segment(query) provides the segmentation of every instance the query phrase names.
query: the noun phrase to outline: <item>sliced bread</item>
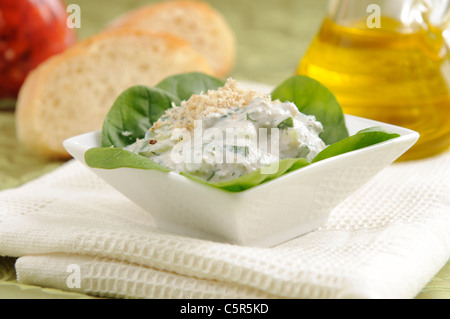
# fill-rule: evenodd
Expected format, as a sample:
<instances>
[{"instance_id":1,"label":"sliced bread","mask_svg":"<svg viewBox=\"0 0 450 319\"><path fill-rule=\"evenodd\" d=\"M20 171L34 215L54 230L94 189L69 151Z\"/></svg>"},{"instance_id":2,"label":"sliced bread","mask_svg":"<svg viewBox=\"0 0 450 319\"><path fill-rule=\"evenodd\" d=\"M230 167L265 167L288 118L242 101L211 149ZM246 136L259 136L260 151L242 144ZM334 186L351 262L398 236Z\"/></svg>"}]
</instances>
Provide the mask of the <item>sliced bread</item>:
<instances>
[{"instance_id":1,"label":"sliced bread","mask_svg":"<svg viewBox=\"0 0 450 319\"><path fill-rule=\"evenodd\" d=\"M123 15L111 23L107 28L112 28L135 27L168 32L176 35L188 41L192 46L196 50L203 54L212 67L216 77L224 77L230 73L234 64L236 51L235 37L233 32L221 13L214 9L207 3L196 1L167 1L141 7Z\"/></svg>"},{"instance_id":2,"label":"sliced bread","mask_svg":"<svg viewBox=\"0 0 450 319\"><path fill-rule=\"evenodd\" d=\"M101 129L105 116L119 94L129 87L135 85L153 86L163 79L171 75L187 72L200 72L212 74L212 69L202 56L184 40L171 34L135 29L109 30L79 43L63 53L55 56L42 64L29 75L19 93L16 112L17 139L35 152L48 158L63 159L71 158L61 145L65 139L87 132Z\"/></svg>"}]
</instances>

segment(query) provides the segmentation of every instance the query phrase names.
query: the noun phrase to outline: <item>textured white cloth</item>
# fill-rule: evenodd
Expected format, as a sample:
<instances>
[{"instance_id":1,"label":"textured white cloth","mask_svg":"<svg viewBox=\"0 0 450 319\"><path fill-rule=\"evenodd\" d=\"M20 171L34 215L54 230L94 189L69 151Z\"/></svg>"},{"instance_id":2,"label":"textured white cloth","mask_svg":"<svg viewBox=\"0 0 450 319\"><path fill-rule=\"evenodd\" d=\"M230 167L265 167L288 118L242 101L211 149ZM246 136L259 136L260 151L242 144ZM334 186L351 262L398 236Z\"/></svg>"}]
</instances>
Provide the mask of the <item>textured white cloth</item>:
<instances>
[{"instance_id":1,"label":"textured white cloth","mask_svg":"<svg viewBox=\"0 0 450 319\"><path fill-rule=\"evenodd\" d=\"M0 255L18 257L16 269L19 282L81 292L98 296L129 298L413 298L445 264L450 256L450 153L423 161L395 164L387 168L333 211L328 223L322 228L273 248L255 248L234 246L167 234L154 228L150 215L130 202L79 163L71 161L49 174L19 188L0 192Z\"/></svg>"}]
</instances>

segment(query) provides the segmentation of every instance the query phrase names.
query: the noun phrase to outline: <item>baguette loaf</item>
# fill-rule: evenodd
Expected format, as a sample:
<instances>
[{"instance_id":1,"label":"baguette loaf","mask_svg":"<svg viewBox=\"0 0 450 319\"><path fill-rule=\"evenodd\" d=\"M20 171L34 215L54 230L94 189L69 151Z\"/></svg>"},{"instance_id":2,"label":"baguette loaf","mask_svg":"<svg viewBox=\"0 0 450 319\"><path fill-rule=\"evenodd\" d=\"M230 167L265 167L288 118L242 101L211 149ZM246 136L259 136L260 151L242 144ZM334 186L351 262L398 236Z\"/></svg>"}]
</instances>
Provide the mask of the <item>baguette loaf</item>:
<instances>
[{"instance_id":1,"label":"baguette loaf","mask_svg":"<svg viewBox=\"0 0 450 319\"><path fill-rule=\"evenodd\" d=\"M71 157L64 149L62 144L65 139L87 132L101 129L105 116L119 94L129 87L135 85L153 86L163 79L171 75L187 72L200 72L212 74L212 69L202 56L190 46L188 42L171 34L135 29L122 29L103 32L89 39L80 42L63 53L50 58L31 73L27 78L19 93L16 112L17 140L35 152L48 158L67 159Z\"/></svg>"},{"instance_id":2,"label":"baguette loaf","mask_svg":"<svg viewBox=\"0 0 450 319\"><path fill-rule=\"evenodd\" d=\"M168 32L176 35L188 41L192 47L202 54L213 68L214 76L222 78L230 73L235 61L236 47L234 34L224 18L221 14L206 3L195 1L168 1L145 6L134 10L120 17L111 23L107 28L112 28L135 27Z\"/></svg>"}]
</instances>

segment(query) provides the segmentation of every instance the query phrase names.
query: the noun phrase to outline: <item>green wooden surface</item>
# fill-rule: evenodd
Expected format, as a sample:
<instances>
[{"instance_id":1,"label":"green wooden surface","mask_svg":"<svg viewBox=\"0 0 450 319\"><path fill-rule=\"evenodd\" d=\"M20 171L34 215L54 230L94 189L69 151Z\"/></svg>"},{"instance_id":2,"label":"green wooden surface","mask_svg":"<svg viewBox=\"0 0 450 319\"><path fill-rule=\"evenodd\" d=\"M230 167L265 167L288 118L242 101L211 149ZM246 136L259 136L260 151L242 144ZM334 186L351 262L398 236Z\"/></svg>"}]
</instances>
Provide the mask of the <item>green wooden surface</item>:
<instances>
[{"instance_id":1,"label":"green wooden surface","mask_svg":"<svg viewBox=\"0 0 450 319\"><path fill-rule=\"evenodd\" d=\"M211 5L222 12L236 34L238 49L236 63L231 75L238 80L256 81L273 85L278 84L294 73L300 59L305 52L317 31L326 12L328 0L210 0ZM15 137L14 111L1 111L0 116L0 190L16 187L50 171L62 163L50 162L35 156L19 145ZM77 4L81 7L81 27L78 31L79 38L86 38L98 32L111 20L130 9L157 1L131 0L73 0L69 2ZM17 284L14 267L15 258L0 257L0 298L85 298L86 296L50 289ZM416 298L420 299L435 298L450 299L450 262L441 270Z\"/></svg>"}]
</instances>

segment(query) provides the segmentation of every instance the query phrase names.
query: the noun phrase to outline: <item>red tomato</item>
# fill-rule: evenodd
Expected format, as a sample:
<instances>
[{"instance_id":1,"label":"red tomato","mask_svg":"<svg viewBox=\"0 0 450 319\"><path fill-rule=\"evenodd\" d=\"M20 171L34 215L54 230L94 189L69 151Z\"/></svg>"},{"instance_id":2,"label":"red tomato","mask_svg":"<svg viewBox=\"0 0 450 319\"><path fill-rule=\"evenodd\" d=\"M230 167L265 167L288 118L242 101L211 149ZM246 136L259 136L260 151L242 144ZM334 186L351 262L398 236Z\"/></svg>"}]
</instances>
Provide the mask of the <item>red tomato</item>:
<instances>
[{"instance_id":1,"label":"red tomato","mask_svg":"<svg viewBox=\"0 0 450 319\"><path fill-rule=\"evenodd\" d=\"M76 30L67 28L67 14L65 5L59 0L0 0L0 98L15 98L28 73L52 55L62 52L76 41Z\"/></svg>"}]
</instances>

